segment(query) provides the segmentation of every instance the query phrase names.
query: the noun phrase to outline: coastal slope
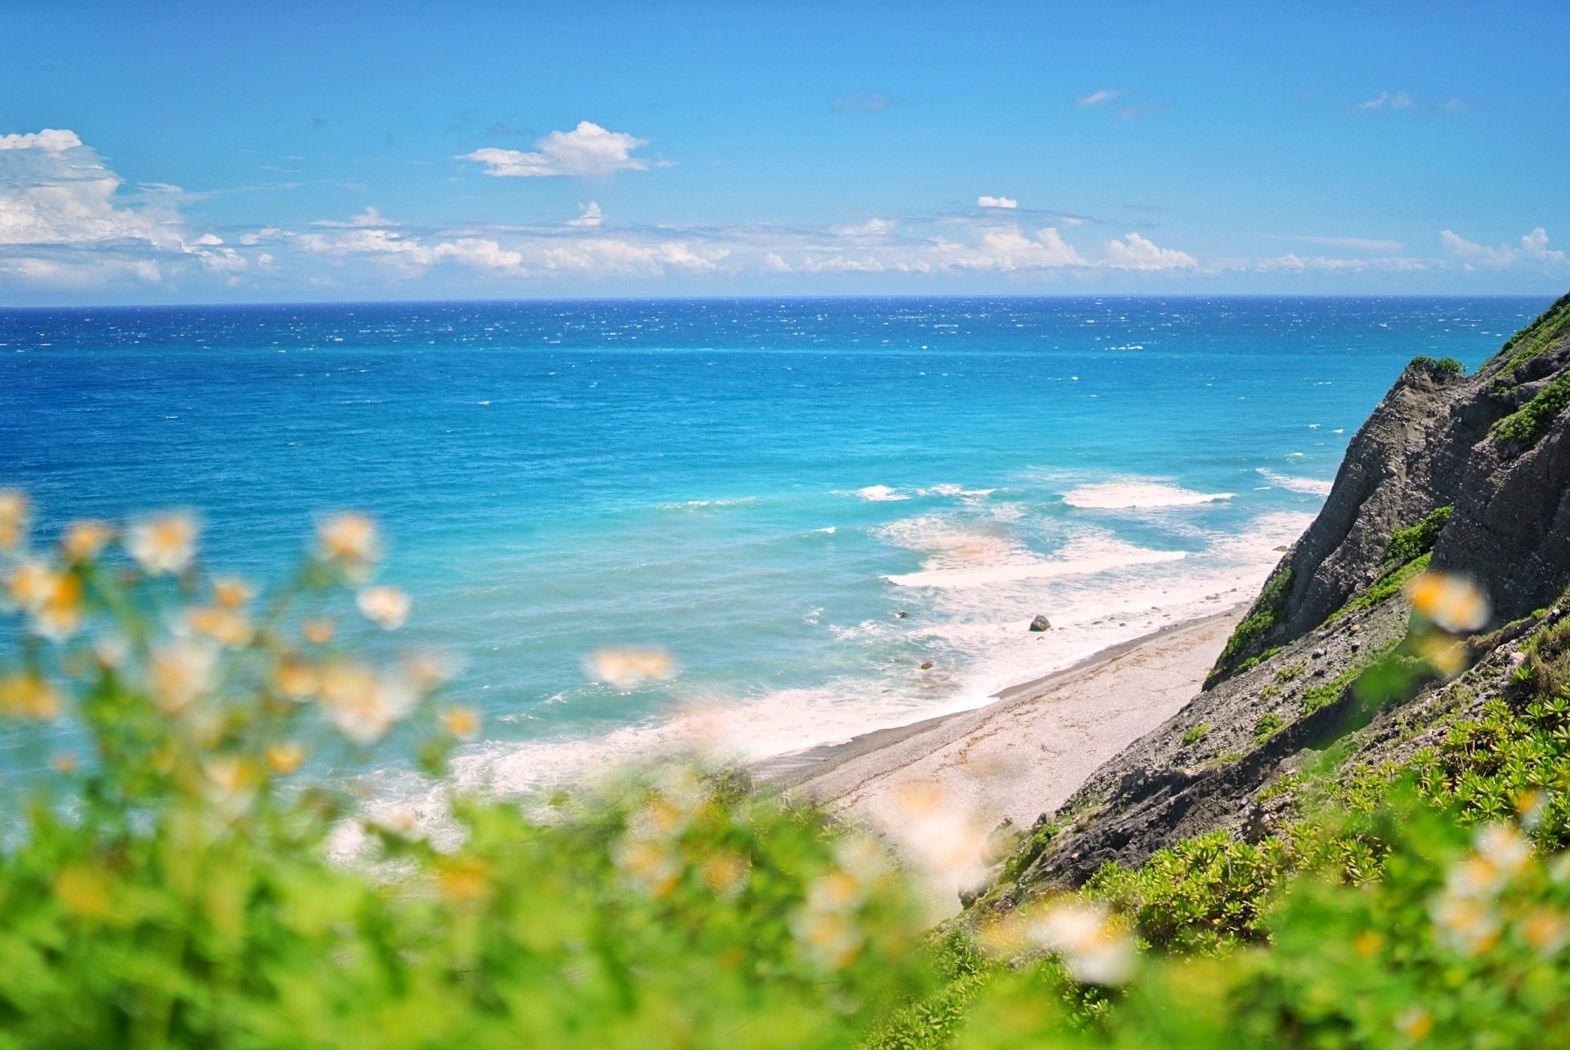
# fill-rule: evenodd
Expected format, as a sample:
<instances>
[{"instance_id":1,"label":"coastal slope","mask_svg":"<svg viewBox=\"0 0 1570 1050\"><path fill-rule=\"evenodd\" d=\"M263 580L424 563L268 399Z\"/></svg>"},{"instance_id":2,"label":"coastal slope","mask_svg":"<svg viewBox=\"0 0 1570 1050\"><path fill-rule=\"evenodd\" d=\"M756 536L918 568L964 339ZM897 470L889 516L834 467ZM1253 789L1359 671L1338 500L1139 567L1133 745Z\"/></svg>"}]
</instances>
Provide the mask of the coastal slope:
<instances>
[{"instance_id":1,"label":"coastal slope","mask_svg":"<svg viewBox=\"0 0 1570 1050\"><path fill-rule=\"evenodd\" d=\"M1321 514L1281 561L1209 673L1203 690L1177 713L1105 764L1056 810L1041 816L994 877L983 906L1006 909L1053 886L1079 886L1107 862L1137 868L1157 851L1218 828L1253 842L1270 833L1290 803L1289 779L1334 744L1342 770L1394 764L1438 740L1454 720L1513 693L1512 674L1527 657L1523 645L1561 619L1557 602L1570 582L1570 300L1566 295L1470 377L1453 361L1418 358L1409 365L1354 438ZM1487 622L1468 639L1453 678L1413 678L1372 706L1356 684L1372 667L1388 665L1408 632L1411 607L1402 585L1429 569L1471 579L1492 603Z\"/></svg>"}]
</instances>

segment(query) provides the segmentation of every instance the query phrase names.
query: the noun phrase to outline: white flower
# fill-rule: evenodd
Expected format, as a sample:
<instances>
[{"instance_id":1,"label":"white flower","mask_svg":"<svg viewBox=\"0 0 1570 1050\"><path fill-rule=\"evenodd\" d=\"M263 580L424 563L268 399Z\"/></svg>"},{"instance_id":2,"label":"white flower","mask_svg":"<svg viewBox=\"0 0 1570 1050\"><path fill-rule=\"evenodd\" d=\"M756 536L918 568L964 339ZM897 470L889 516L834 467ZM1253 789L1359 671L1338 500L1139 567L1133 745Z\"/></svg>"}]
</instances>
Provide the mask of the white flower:
<instances>
[{"instance_id":1,"label":"white flower","mask_svg":"<svg viewBox=\"0 0 1570 1050\"><path fill-rule=\"evenodd\" d=\"M318 682L322 701L337 728L354 743L364 746L374 743L387 733L393 724L408 715L418 701L418 694L411 684L401 679L377 674L368 667L349 663L336 663L322 669Z\"/></svg>"},{"instance_id":2,"label":"white flower","mask_svg":"<svg viewBox=\"0 0 1570 1050\"><path fill-rule=\"evenodd\" d=\"M383 585L363 588L356 596L356 604L363 615L387 630L394 630L403 625L409 614L412 603L408 595L397 588Z\"/></svg>"},{"instance_id":3,"label":"white flower","mask_svg":"<svg viewBox=\"0 0 1570 1050\"><path fill-rule=\"evenodd\" d=\"M1131 977L1137 960L1134 945L1127 934L1112 924L1109 911L1100 904L1061 903L1051 908L1032 925L1031 936L1038 944L1059 955L1065 967L1074 979L1083 983L1113 985L1122 983Z\"/></svg>"},{"instance_id":4,"label":"white flower","mask_svg":"<svg viewBox=\"0 0 1570 1050\"><path fill-rule=\"evenodd\" d=\"M322 557L360 565L375 563L380 557L380 545L375 524L371 518L362 514L344 513L327 519L320 524L317 531Z\"/></svg>"},{"instance_id":5,"label":"white flower","mask_svg":"<svg viewBox=\"0 0 1570 1050\"><path fill-rule=\"evenodd\" d=\"M594 653L585 663L585 670L590 677L618 688L625 688L647 679L665 679L674 672L674 662L670 653L662 649L602 649Z\"/></svg>"},{"instance_id":6,"label":"white flower","mask_svg":"<svg viewBox=\"0 0 1570 1050\"><path fill-rule=\"evenodd\" d=\"M217 654L211 647L189 640L175 640L157 647L152 654L149 669L150 686L155 700L165 714L178 714L186 708L200 695L212 687L217 665Z\"/></svg>"},{"instance_id":7,"label":"white flower","mask_svg":"<svg viewBox=\"0 0 1570 1050\"><path fill-rule=\"evenodd\" d=\"M133 525L125 540L126 549L145 571L151 575L178 574L188 568L195 556L195 545L199 530L194 518L183 514L165 514Z\"/></svg>"}]
</instances>

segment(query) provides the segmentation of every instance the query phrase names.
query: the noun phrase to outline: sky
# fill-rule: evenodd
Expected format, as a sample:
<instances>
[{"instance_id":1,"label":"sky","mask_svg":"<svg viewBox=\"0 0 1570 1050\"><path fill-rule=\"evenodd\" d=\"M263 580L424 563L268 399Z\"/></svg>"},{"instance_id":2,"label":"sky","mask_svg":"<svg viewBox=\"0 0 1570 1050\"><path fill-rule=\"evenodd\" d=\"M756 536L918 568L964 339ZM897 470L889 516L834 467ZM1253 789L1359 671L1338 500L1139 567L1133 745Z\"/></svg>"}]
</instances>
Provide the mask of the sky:
<instances>
[{"instance_id":1,"label":"sky","mask_svg":"<svg viewBox=\"0 0 1570 1050\"><path fill-rule=\"evenodd\" d=\"M88 3L5 1L0 22L0 305L693 295L1060 294L1559 294L1570 286L1570 120L1570 3L1189 2L881 3L522 2Z\"/></svg>"}]
</instances>

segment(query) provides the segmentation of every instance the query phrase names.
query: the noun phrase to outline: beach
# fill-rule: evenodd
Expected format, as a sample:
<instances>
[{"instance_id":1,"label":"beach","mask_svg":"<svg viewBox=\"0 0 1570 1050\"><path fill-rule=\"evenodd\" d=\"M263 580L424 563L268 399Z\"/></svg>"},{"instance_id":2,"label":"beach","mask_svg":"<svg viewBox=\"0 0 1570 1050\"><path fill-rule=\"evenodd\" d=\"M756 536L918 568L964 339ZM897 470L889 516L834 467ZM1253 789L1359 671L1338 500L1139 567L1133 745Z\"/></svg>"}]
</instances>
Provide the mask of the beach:
<instances>
[{"instance_id":1,"label":"beach","mask_svg":"<svg viewBox=\"0 0 1570 1050\"><path fill-rule=\"evenodd\" d=\"M1052 675L1004 690L987 706L867 734L838 745L817 748L762 763L757 775L771 790L814 801L887 839L921 872L933 914L948 915L959 911L958 891L982 874L986 837L1005 819L1021 830L1060 805L1104 762L1175 714L1192 698L1247 606L1239 605L1211 616L1180 623L1110 648Z\"/></svg>"}]
</instances>

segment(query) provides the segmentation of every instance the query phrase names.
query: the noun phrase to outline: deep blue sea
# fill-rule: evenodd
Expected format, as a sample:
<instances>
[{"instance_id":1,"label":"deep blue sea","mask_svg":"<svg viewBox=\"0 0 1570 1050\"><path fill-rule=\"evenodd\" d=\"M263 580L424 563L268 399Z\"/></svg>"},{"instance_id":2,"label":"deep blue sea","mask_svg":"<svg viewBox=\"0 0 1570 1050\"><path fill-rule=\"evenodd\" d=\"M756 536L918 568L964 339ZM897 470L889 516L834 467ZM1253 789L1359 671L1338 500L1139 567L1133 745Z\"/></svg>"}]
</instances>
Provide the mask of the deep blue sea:
<instances>
[{"instance_id":1,"label":"deep blue sea","mask_svg":"<svg viewBox=\"0 0 1570 1050\"><path fill-rule=\"evenodd\" d=\"M415 595L410 642L443 647L462 668L451 691L484 711L485 737L460 755L459 778L513 789L564 778L695 737L754 756L779 753L986 702L988 695L1128 638L1247 599L1322 503L1350 437L1412 355L1454 356L1473 368L1549 302L1542 298L907 298L396 304L0 311L0 486L29 489L48 530L74 516L116 517L172 505L201 513L207 562L265 578L298 553L320 513L350 507L375 513L393 542L385 578ZM593 653L626 648L668 651L672 673L634 683L604 681ZM1050 633L1026 630L1036 613L1051 618Z\"/></svg>"}]
</instances>

